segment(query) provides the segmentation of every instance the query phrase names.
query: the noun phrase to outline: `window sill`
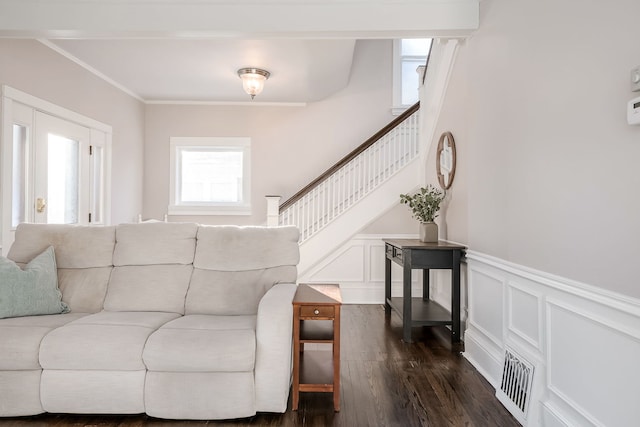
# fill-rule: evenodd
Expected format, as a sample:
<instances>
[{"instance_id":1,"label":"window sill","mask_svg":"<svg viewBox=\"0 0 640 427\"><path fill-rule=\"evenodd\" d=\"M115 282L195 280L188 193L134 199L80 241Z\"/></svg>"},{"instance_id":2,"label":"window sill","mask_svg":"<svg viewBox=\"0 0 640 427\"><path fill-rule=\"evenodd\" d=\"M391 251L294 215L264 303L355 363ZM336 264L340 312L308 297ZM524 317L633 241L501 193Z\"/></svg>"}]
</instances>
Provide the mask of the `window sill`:
<instances>
[{"instance_id":1,"label":"window sill","mask_svg":"<svg viewBox=\"0 0 640 427\"><path fill-rule=\"evenodd\" d=\"M203 216L216 215L239 216L250 215L252 214L250 206L174 206L168 206L168 215L173 216Z\"/></svg>"}]
</instances>

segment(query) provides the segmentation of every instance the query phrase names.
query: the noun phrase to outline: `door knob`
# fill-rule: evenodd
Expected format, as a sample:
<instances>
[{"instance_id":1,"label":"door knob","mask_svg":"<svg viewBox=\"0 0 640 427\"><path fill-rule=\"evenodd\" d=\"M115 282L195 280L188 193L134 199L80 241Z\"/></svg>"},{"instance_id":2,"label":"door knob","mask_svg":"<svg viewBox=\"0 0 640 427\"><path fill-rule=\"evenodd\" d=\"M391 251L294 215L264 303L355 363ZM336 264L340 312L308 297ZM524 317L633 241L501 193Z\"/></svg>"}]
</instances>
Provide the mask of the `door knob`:
<instances>
[{"instance_id":1,"label":"door knob","mask_svg":"<svg viewBox=\"0 0 640 427\"><path fill-rule=\"evenodd\" d=\"M38 213L43 213L46 207L46 203L44 198L37 198L36 201L36 209Z\"/></svg>"}]
</instances>

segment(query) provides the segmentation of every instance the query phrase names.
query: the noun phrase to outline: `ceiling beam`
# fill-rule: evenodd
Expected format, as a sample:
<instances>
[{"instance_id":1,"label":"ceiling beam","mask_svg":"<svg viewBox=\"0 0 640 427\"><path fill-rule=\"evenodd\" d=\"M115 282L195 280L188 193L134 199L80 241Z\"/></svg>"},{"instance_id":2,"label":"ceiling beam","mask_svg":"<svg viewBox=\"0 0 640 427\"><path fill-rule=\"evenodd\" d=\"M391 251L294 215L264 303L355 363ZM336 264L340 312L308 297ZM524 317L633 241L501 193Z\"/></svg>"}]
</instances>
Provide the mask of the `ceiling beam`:
<instances>
[{"instance_id":1,"label":"ceiling beam","mask_svg":"<svg viewBox=\"0 0 640 427\"><path fill-rule=\"evenodd\" d=\"M305 38L382 38L437 37L466 37L479 26L479 0L216 0L0 0L0 37L59 38Z\"/></svg>"}]
</instances>

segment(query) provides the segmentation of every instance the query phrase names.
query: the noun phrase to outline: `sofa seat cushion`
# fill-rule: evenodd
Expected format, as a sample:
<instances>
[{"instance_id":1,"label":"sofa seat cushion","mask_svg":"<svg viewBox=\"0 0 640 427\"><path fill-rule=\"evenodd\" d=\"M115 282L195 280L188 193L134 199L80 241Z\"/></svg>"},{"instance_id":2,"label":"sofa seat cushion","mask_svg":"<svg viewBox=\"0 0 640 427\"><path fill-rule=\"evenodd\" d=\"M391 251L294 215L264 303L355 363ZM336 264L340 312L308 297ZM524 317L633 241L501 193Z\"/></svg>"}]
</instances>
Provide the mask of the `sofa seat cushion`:
<instances>
[{"instance_id":1,"label":"sofa seat cushion","mask_svg":"<svg viewBox=\"0 0 640 427\"><path fill-rule=\"evenodd\" d=\"M162 325L180 316L174 313L144 312L106 312L102 311L79 319L53 331L44 338L40 347L40 363L43 369L72 370L117 370L121 371L146 369L141 359L145 344L150 335Z\"/></svg>"},{"instance_id":2,"label":"sofa seat cushion","mask_svg":"<svg viewBox=\"0 0 640 427\"><path fill-rule=\"evenodd\" d=\"M23 370L40 369L39 358L40 344L44 337L52 330L87 315L82 313L68 313L63 314L9 318L0 320L0 371L7 370Z\"/></svg>"},{"instance_id":3,"label":"sofa seat cushion","mask_svg":"<svg viewBox=\"0 0 640 427\"><path fill-rule=\"evenodd\" d=\"M254 371L256 340L255 336L256 316L231 316L189 315L169 322L151 335L145 347L143 358L148 370L153 371L178 372L239 372Z\"/></svg>"}]
</instances>

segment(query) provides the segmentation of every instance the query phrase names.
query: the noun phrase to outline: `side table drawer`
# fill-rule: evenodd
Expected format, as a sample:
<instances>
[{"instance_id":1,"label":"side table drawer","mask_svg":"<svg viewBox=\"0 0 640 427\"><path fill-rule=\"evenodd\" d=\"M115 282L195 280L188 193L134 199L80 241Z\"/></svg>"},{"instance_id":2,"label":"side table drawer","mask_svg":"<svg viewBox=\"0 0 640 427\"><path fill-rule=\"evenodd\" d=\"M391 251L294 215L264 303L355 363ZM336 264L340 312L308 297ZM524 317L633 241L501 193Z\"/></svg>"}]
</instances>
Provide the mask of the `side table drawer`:
<instances>
[{"instance_id":1,"label":"side table drawer","mask_svg":"<svg viewBox=\"0 0 640 427\"><path fill-rule=\"evenodd\" d=\"M388 258L392 258L394 255L394 249L395 249L392 245L388 244L386 244L385 247L385 251L386 255Z\"/></svg>"},{"instance_id":2,"label":"side table drawer","mask_svg":"<svg viewBox=\"0 0 640 427\"><path fill-rule=\"evenodd\" d=\"M320 318L328 318L326 317L333 318L335 315L335 310L334 306L322 306L304 305L300 307L300 317L311 318L317 317Z\"/></svg>"},{"instance_id":3,"label":"side table drawer","mask_svg":"<svg viewBox=\"0 0 640 427\"><path fill-rule=\"evenodd\" d=\"M386 243L385 248L385 253L387 257L391 258L395 258L402 259L402 249L391 245Z\"/></svg>"}]
</instances>

